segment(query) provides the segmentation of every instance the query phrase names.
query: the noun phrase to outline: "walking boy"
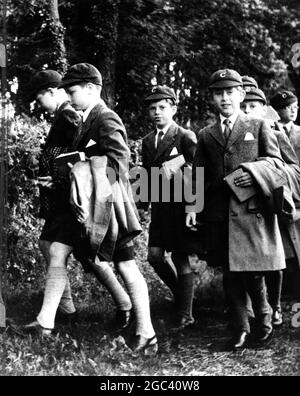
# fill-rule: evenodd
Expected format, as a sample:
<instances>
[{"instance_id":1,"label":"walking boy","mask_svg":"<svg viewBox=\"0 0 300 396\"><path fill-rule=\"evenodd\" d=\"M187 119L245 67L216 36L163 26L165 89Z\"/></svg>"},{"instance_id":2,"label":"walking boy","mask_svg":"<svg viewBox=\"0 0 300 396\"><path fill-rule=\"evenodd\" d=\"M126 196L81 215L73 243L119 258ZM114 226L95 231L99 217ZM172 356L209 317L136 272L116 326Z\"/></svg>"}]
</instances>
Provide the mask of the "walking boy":
<instances>
[{"instance_id":1,"label":"walking boy","mask_svg":"<svg viewBox=\"0 0 300 396\"><path fill-rule=\"evenodd\" d=\"M281 304L282 289L284 276L283 271L275 271L266 273L265 278L267 286L269 301L273 311L273 325L277 327L283 325L283 318ZM247 91L245 99L241 106L241 108L247 116L258 119L265 119L267 111L267 100L264 92L259 89L253 88ZM277 139L282 157L286 164L286 167L290 165L290 170L299 177L298 159L294 150L287 136L279 125L273 122L271 126L274 133ZM300 255L299 248L299 244L295 243L295 235L300 235L294 223L281 220L280 225L281 233L287 261Z\"/></svg>"},{"instance_id":2,"label":"walking boy","mask_svg":"<svg viewBox=\"0 0 300 396\"><path fill-rule=\"evenodd\" d=\"M206 246L208 257L208 265L216 267L223 267L226 288L231 294L230 299L233 310L233 325L235 329L230 347L235 350L244 348L251 332L247 307L247 292L251 298L256 320L256 338L261 343L268 342L272 334L272 312L267 300L263 272L281 269L285 268L284 253L277 218L272 214L265 214L262 209L250 211L247 202L241 203L234 195L223 179L239 169L242 163L253 163L260 157L281 158L277 141L275 136L263 120L250 119L241 113L240 107L245 97L242 78L236 71L228 69L218 71L211 76L209 87L218 117L216 124L205 128L200 132L198 145L193 168L204 167L205 179L205 206L202 215L206 228ZM240 189L254 187L253 175L243 169L234 181L235 186ZM187 226L190 227L196 224L196 213L191 206L187 215Z\"/></svg>"},{"instance_id":3,"label":"walking boy","mask_svg":"<svg viewBox=\"0 0 300 396\"><path fill-rule=\"evenodd\" d=\"M71 151L72 146L79 133L81 125L81 118L70 104L65 90L59 87L63 78L58 72L51 70L38 72L31 80L31 98L36 101L41 108L51 114L56 115L41 153L39 169L40 201L40 215L45 221L39 243L40 248L46 260L48 267L46 290L43 305L37 319L23 328L25 332L38 331L45 335L50 334L53 327L58 303L59 301L59 311L68 317L74 317L75 309L72 298L70 284L65 267L68 259L79 239L80 227L71 209L70 203L70 183L68 178L61 177L55 162L57 156ZM98 266L96 262L91 269L101 284L105 286L111 294L118 308L117 317L118 327L123 328L129 324L131 305L129 297L119 282L109 264L102 263ZM63 295L61 294L64 285Z\"/></svg>"},{"instance_id":4,"label":"walking boy","mask_svg":"<svg viewBox=\"0 0 300 396\"><path fill-rule=\"evenodd\" d=\"M74 146L76 150L84 152L87 158L106 156L108 161L108 167L114 171L117 179L125 182L129 187L128 168L130 153L127 143L127 137L124 125L118 115L108 108L100 96L102 88L102 77L99 71L92 65L86 63L82 63L73 66L69 69L63 79L61 86L65 88L70 98L72 106L79 111L83 111L83 126L82 131ZM129 347L136 351L150 349L157 350L157 339L152 325L150 313L150 305L147 285L144 278L138 268L135 261L134 247L132 241L119 248L116 244L112 259L126 286L131 300L136 320L136 330ZM107 261L106 257L98 255L100 261ZM124 232L123 225L119 223L119 230ZM131 219L126 219L130 224Z\"/></svg>"},{"instance_id":5,"label":"walking boy","mask_svg":"<svg viewBox=\"0 0 300 396\"><path fill-rule=\"evenodd\" d=\"M185 226L185 205L184 200L176 203L171 192L170 202L162 202L162 193L157 201L151 203L151 222L149 234L149 250L148 259L153 268L163 281L171 290L175 298L178 315L176 327L183 328L193 324L194 320L192 312L192 307L194 292L194 277L190 263L189 255L197 251L194 245L192 232L188 231ZM152 168L162 169L163 164L177 157L183 156L183 166L192 165L197 141L194 132L184 129L175 123L173 119L177 111L177 98L174 90L166 86L157 86L145 101L149 110L150 117L155 126L154 131L144 138L142 148L143 166L147 171L150 179ZM172 252L172 260L176 268L177 274L165 259L165 252ZM150 183L148 192L150 197L154 188ZM172 193L174 185L172 179L171 188ZM149 207L149 202L145 207Z\"/></svg>"}]
</instances>

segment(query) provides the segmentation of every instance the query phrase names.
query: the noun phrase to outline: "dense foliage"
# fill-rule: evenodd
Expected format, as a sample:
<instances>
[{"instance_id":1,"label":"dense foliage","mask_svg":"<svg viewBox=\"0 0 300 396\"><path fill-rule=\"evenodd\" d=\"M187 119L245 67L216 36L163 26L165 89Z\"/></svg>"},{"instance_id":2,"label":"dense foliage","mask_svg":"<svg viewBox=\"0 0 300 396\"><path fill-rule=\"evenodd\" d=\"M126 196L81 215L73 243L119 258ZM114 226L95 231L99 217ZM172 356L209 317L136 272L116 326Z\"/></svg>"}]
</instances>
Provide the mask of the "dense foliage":
<instances>
[{"instance_id":1,"label":"dense foliage","mask_svg":"<svg viewBox=\"0 0 300 396\"><path fill-rule=\"evenodd\" d=\"M118 111L126 123L131 137L142 136L148 131L143 103L143 97L152 84L167 83L177 89L181 102L179 117L181 122L197 126L203 124L209 115L209 101L205 90L210 73L221 67L237 68L242 73L254 76L269 96L281 85L300 90L300 70L292 65L292 46L300 41L299 2L292 0L212 0L58 0L22 0L9 0L9 36L10 76L19 78L19 88L16 100L21 111L28 111L29 105L26 97L28 80L34 71L47 66L64 71L67 64L85 61L95 64L102 72L106 81L103 95L110 105L116 105Z\"/></svg>"}]
</instances>

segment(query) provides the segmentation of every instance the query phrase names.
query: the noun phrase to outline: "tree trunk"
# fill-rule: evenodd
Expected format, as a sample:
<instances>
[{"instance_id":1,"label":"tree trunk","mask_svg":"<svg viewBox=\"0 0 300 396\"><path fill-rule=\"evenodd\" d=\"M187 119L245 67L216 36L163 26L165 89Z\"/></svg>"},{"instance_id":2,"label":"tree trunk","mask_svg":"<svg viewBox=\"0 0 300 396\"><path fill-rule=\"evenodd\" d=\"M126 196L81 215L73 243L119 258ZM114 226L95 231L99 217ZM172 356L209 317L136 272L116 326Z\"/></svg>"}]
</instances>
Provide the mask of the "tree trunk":
<instances>
[{"instance_id":1,"label":"tree trunk","mask_svg":"<svg viewBox=\"0 0 300 396\"><path fill-rule=\"evenodd\" d=\"M120 11L119 9L121 1L119 0L113 0L103 9L102 18L102 24L109 27L106 31L107 37L103 37L102 50L98 55L98 61L97 63L103 75L103 91L102 96L110 108L114 108L116 103L115 93L116 87L116 73L117 53L119 33L119 25Z\"/></svg>"},{"instance_id":2,"label":"tree trunk","mask_svg":"<svg viewBox=\"0 0 300 396\"><path fill-rule=\"evenodd\" d=\"M52 67L61 72L65 72L68 66L66 51L64 40L65 33L65 29L62 24L60 20L58 4L58 0L49 0L49 28L50 38L52 39L53 51L53 55L52 59L51 66Z\"/></svg>"}]
</instances>

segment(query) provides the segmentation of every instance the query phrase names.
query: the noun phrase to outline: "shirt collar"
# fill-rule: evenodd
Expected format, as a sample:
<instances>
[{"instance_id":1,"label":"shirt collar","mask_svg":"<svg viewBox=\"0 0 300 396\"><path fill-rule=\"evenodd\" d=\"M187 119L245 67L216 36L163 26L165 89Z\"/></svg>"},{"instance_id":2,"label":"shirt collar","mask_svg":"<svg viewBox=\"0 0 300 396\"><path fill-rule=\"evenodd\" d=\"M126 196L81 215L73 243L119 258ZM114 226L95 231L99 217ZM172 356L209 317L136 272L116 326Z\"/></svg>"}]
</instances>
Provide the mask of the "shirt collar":
<instances>
[{"instance_id":1,"label":"shirt collar","mask_svg":"<svg viewBox=\"0 0 300 396\"><path fill-rule=\"evenodd\" d=\"M100 98L98 99L93 101L90 105L83 113L82 118L82 119L84 123L87 119L89 115L95 106L101 103L101 99Z\"/></svg>"},{"instance_id":2,"label":"shirt collar","mask_svg":"<svg viewBox=\"0 0 300 396\"><path fill-rule=\"evenodd\" d=\"M162 131L164 135L165 135L173 124L173 122L167 125L167 126L162 129L156 128L157 131L157 135L160 131Z\"/></svg>"},{"instance_id":3,"label":"shirt collar","mask_svg":"<svg viewBox=\"0 0 300 396\"><path fill-rule=\"evenodd\" d=\"M282 124L281 122L281 124L284 128L288 130L288 132L290 132L293 126L293 121L290 121L290 122L286 124Z\"/></svg>"},{"instance_id":4,"label":"shirt collar","mask_svg":"<svg viewBox=\"0 0 300 396\"><path fill-rule=\"evenodd\" d=\"M229 117L224 117L221 113L220 115L221 125L223 132L225 128L224 121L227 119L229 119L231 123L231 129L232 129L236 122L239 115L239 111L238 113L234 114L233 115Z\"/></svg>"}]
</instances>

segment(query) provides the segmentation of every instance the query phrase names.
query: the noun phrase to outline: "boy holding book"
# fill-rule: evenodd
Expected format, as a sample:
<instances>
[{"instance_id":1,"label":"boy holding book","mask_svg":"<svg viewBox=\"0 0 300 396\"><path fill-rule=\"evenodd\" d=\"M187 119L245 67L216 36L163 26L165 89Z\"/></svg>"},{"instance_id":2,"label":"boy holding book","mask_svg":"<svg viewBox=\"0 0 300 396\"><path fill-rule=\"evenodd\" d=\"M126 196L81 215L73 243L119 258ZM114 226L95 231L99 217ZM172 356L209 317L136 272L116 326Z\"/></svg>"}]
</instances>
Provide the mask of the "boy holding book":
<instances>
[{"instance_id":1,"label":"boy holding book","mask_svg":"<svg viewBox=\"0 0 300 396\"><path fill-rule=\"evenodd\" d=\"M174 187L174 174L171 175L171 193L169 202L163 202L161 191L155 202L151 202L151 222L149 234L149 243L148 260L156 272L172 292L175 298L178 317L175 327L184 328L194 323L192 308L194 293L194 275L190 263L190 254L196 253L197 249L193 244L193 235L185 227L185 201L175 202L173 193ZM192 164L196 148L197 139L195 133L179 126L173 119L177 111L177 98L174 90L166 86L157 86L145 100L152 121L154 125L154 131L144 138L142 149L143 167L147 170L149 181L151 177L151 170L155 168L160 169L172 169L167 173L176 173L172 166L173 161L176 169L177 161L183 160L177 167L187 166ZM149 202L143 204L142 209L148 209L154 187L150 181L149 186ZM165 258L165 252L170 252L176 271ZM164 185L160 184L162 190ZM166 178L162 183L167 182Z\"/></svg>"},{"instance_id":2,"label":"boy holding book","mask_svg":"<svg viewBox=\"0 0 300 396\"><path fill-rule=\"evenodd\" d=\"M53 327L57 306L59 302L59 312L70 318L74 316L76 310L72 300L70 283L65 269L61 270L61 266L66 266L68 258L78 242L81 229L71 209L70 203L70 188L69 173L70 169L64 159L68 158L68 162L79 160L82 153L70 154L73 144L80 131L82 119L70 104L68 97L64 89L60 88L62 77L58 72L51 70L46 70L38 73L31 79L31 99L36 101L41 108L54 116L54 120L41 153L39 163L39 176L38 181L40 188L40 217L46 220L40 238L39 245L48 265L48 270L45 295L42 309L37 319L22 328L26 332L39 332L45 335L50 334ZM101 266L95 264L92 269L96 277L110 292L118 308L117 317L117 324L121 329L129 324L131 305L129 297L118 281L110 266L103 263Z\"/></svg>"},{"instance_id":3,"label":"boy holding book","mask_svg":"<svg viewBox=\"0 0 300 396\"><path fill-rule=\"evenodd\" d=\"M251 298L256 322L256 338L259 343L267 343L272 335L272 310L268 303L264 278L264 271L276 271L285 268L284 252L277 219L274 214L265 213L262 208L250 209L247 201L241 203L225 182L225 178L241 168L241 164L255 165L257 171L261 165L255 161L261 157L281 159L279 147L275 136L263 120L251 119L241 113L240 107L245 97L242 78L236 71L228 69L218 71L211 76L209 87L218 118L216 124L205 128L200 132L198 145L193 168L204 167L205 177L205 206L201 215L205 225L206 236L207 260L209 265L223 268L226 288L230 293L230 300L233 312L232 325L234 331L230 346L233 350L242 349L247 345L251 331L247 307L248 294ZM249 189L255 186L253 174L244 170L234 181L235 187ZM187 227L196 225L196 212L192 206L187 208ZM193 179L195 184L200 181Z\"/></svg>"}]
</instances>

